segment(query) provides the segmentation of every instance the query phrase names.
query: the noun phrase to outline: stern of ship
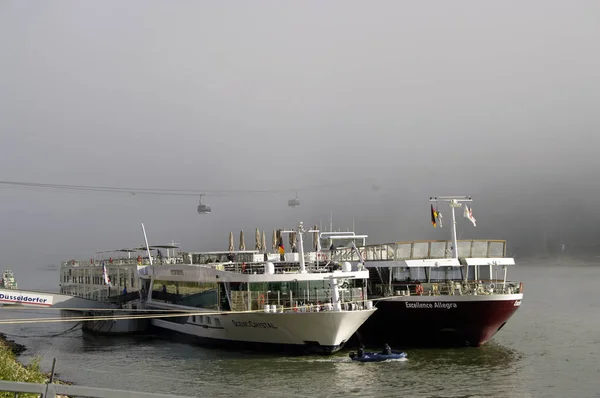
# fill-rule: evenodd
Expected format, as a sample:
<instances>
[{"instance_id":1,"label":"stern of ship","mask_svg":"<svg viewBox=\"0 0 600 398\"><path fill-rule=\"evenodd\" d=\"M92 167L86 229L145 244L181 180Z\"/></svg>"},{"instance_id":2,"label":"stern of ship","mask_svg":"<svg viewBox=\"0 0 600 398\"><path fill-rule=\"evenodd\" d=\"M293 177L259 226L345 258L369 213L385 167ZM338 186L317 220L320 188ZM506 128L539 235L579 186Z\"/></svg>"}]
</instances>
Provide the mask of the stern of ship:
<instances>
[{"instance_id":1,"label":"stern of ship","mask_svg":"<svg viewBox=\"0 0 600 398\"><path fill-rule=\"evenodd\" d=\"M519 307L523 298L522 294L482 296L406 296L383 298L376 302L377 312L359 328L358 335L370 343L379 344L386 342L393 345L430 347L447 346L481 346L491 339L506 323Z\"/></svg>"}]
</instances>

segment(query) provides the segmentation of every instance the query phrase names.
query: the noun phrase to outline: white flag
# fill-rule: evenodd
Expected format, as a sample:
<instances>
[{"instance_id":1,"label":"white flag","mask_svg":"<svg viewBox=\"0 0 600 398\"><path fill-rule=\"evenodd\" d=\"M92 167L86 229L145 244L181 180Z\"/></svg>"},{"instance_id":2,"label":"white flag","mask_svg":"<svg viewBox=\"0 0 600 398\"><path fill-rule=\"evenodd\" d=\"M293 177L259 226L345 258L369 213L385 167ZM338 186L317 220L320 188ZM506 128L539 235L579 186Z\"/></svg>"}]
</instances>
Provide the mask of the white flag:
<instances>
[{"instance_id":1,"label":"white flag","mask_svg":"<svg viewBox=\"0 0 600 398\"><path fill-rule=\"evenodd\" d=\"M472 222L475 227L476 225L476 220L473 216L471 207L469 205L468 210L468 219ZM465 209L467 209L466 207Z\"/></svg>"},{"instance_id":2,"label":"white flag","mask_svg":"<svg viewBox=\"0 0 600 398\"><path fill-rule=\"evenodd\" d=\"M437 214L437 220L440 228L442 228L442 214L438 209Z\"/></svg>"}]
</instances>

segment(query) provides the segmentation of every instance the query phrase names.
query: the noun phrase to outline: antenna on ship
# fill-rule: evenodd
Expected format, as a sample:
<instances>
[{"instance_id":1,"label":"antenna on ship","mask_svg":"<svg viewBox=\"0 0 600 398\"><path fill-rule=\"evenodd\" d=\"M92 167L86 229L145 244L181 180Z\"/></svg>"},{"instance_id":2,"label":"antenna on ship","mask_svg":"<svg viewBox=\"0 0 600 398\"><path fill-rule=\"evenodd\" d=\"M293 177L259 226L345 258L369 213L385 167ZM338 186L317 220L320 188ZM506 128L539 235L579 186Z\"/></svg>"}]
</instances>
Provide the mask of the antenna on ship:
<instances>
[{"instance_id":1,"label":"antenna on ship","mask_svg":"<svg viewBox=\"0 0 600 398\"><path fill-rule=\"evenodd\" d=\"M307 272L306 270L304 252L304 233L317 233L321 232L317 229L313 229L305 230L302 222L300 222L297 230L282 230L281 233L285 233L289 234L290 238L294 237L298 243L298 248L300 268L300 273L303 274Z\"/></svg>"}]
</instances>

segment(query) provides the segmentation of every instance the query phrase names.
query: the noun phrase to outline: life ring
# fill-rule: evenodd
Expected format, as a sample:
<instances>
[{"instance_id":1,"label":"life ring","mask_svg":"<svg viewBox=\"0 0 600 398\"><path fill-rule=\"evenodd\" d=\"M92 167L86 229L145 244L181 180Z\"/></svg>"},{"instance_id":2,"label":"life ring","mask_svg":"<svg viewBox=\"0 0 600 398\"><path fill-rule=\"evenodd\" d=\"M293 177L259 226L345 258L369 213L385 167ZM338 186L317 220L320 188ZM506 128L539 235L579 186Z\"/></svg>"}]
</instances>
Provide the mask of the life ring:
<instances>
[{"instance_id":1,"label":"life ring","mask_svg":"<svg viewBox=\"0 0 600 398\"><path fill-rule=\"evenodd\" d=\"M418 284L417 286L416 284L415 290L416 294L423 294L424 290L422 285Z\"/></svg>"},{"instance_id":2,"label":"life ring","mask_svg":"<svg viewBox=\"0 0 600 398\"><path fill-rule=\"evenodd\" d=\"M347 289L349 286L348 282L345 282L339 287L343 289Z\"/></svg>"},{"instance_id":3,"label":"life ring","mask_svg":"<svg viewBox=\"0 0 600 398\"><path fill-rule=\"evenodd\" d=\"M493 289L495 288L495 284L494 283L490 283L488 286L489 289Z\"/></svg>"},{"instance_id":4,"label":"life ring","mask_svg":"<svg viewBox=\"0 0 600 398\"><path fill-rule=\"evenodd\" d=\"M264 305L265 303L265 296L264 294L260 294L259 299L259 303L260 305Z\"/></svg>"}]
</instances>

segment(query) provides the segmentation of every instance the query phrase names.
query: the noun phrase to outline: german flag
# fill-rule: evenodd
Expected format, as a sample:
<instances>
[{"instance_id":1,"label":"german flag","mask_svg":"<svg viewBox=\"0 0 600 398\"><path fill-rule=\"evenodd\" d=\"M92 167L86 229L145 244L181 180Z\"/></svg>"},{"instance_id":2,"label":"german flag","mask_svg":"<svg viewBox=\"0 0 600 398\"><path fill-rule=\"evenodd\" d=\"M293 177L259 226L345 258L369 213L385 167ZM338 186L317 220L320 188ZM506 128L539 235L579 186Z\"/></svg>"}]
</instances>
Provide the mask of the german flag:
<instances>
[{"instance_id":1,"label":"german flag","mask_svg":"<svg viewBox=\"0 0 600 398\"><path fill-rule=\"evenodd\" d=\"M285 252L285 250L281 239L278 246L278 250L280 254L284 254Z\"/></svg>"},{"instance_id":2,"label":"german flag","mask_svg":"<svg viewBox=\"0 0 600 398\"><path fill-rule=\"evenodd\" d=\"M434 208L432 204L431 206L431 221L434 228L436 228L437 227L436 222L437 217L437 213Z\"/></svg>"}]
</instances>

